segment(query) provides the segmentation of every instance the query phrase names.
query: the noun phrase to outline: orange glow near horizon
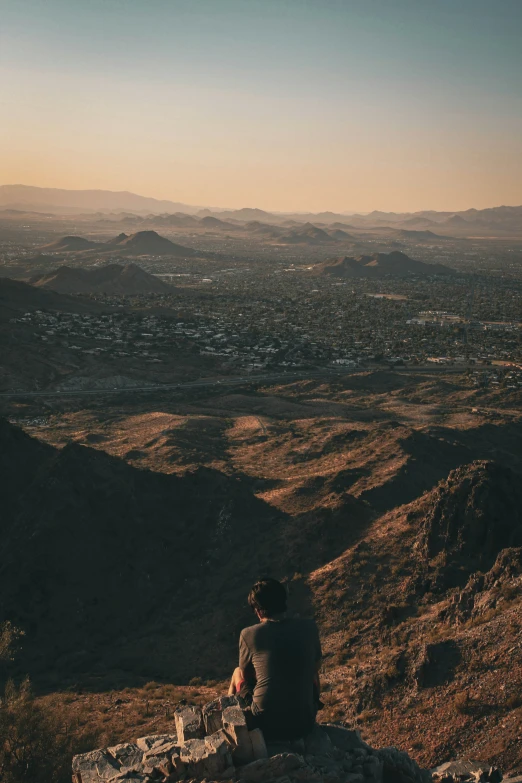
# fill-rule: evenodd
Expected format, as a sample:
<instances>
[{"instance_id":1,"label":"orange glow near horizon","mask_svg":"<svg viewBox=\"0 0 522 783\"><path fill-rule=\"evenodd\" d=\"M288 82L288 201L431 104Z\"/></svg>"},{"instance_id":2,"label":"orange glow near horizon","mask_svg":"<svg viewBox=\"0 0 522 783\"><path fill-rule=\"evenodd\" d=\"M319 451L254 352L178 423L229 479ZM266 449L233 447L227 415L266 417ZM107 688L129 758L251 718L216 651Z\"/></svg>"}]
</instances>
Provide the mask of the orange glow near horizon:
<instances>
[{"instance_id":1,"label":"orange glow near horizon","mask_svg":"<svg viewBox=\"0 0 522 783\"><path fill-rule=\"evenodd\" d=\"M440 0L436 5L376 0L371 11L363 0L317 3L222 0L218 3L156 0L92 0L87 4L74 0L25 1L19 5L8 0L1 41L0 183L75 189L123 190L193 205L290 211L373 211L459 210L522 203L522 41L522 5L503 0L505 14L465 0L459 12L449 0Z\"/></svg>"}]
</instances>

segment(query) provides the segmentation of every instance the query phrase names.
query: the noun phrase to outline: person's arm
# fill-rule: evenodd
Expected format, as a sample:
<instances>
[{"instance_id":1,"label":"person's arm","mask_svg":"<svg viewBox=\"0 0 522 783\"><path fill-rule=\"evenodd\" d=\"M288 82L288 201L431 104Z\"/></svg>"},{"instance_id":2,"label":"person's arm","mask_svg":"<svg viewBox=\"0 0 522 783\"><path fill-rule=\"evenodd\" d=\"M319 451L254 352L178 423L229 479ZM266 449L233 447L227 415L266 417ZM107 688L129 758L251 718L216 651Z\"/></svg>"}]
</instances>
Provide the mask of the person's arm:
<instances>
[{"instance_id":1,"label":"person's arm","mask_svg":"<svg viewBox=\"0 0 522 783\"><path fill-rule=\"evenodd\" d=\"M234 695L240 692L242 683L246 680L255 681L255 672L252 660L252 655L247 643L244 638L243 632L241 632L239 644L239 665L235 670L230 685L228 695Z\"/></svg>"}]
</instances>

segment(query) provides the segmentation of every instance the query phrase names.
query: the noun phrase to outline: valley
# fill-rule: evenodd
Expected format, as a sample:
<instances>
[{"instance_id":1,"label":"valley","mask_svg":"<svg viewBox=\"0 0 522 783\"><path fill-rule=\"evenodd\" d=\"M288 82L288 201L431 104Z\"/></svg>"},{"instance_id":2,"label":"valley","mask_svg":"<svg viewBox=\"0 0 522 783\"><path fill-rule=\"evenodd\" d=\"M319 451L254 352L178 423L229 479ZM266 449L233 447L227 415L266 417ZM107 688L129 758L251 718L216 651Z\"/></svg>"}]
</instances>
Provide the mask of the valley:
<instances>
[{"instance_id":1,"label":"valley","mask_svg":"<svg viewBox=\"0 0 522 783\"><path fill-rule=\"evenodd\" d=\"M497 239L464 237L461 222L439 222L449 234L433 239L431 229L370 225L362 219L301 220L257 215L67 215L46 217L2 211L0 299L0 456L5 487L0 550L1 617L25 633L9 672L18 680L29 672L39 705L57 715L68 714L81 747L108 745L169 728L176 705L205 702L223 691L236 661L238 632L252 621L245 599L252 581L267 574L286 583L292 613L316 617L324 646L322 719L357 727L371 745L396 745L426 767L465 755L515 774L521 772L522 604L522 391L520 243L512 224Z\"/></svg>"}]
</instances>

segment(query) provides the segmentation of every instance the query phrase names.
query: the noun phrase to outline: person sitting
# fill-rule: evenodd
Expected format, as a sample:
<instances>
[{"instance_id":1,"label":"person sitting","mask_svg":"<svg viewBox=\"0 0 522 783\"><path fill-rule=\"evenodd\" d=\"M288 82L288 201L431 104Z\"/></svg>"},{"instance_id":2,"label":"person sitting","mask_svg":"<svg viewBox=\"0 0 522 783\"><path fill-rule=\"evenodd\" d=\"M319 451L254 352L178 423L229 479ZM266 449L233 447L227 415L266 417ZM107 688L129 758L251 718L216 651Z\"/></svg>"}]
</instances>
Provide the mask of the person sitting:
<instances>
[{"instance_id":1,"label":"person sitting","mask_svg":"<svg viewBox=\"0 0 522 783\"><path fill-rule=\"evenodd\" d=\"M305 736L313 729L318 709L322 706L319 700L320 688L319 671L322 654L318 630L313 620L286 617L287 595L284 586L275 579L264 579L253 585L247 600L260 622L247 628L240 633L239 652L239 666L234 670L228 694L241 696L248 706L245 712L249 729L261 728L267 740L293 740Z\"/></svg>"}]
</instances>

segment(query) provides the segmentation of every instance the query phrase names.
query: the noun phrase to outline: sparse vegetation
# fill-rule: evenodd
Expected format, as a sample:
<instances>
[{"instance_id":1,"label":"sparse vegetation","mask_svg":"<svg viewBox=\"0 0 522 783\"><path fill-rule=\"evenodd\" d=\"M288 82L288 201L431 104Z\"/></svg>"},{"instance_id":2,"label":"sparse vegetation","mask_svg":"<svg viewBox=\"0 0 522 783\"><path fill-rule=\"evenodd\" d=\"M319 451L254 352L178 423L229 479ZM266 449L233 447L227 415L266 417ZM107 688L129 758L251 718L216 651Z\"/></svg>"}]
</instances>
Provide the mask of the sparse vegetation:
<instances>
[{"instance_id":1,"label":"sparse vegetation","mask_svg":"<svg viewBox=\"0 0 522 783\"><path fill-rule=\"evenodd\" d=\"M70 781L70 764L73 746L80 747L81 743L75 741L75 736L68 724L36 703L30 689L29 681L25 680L18 688L11 680L7 684L0 705L0 780L6 783L26 783L33 780L39 783L64 783ZM89 743L96 742L96 737L82 738Z\"/></svg>"}]
</instances>

